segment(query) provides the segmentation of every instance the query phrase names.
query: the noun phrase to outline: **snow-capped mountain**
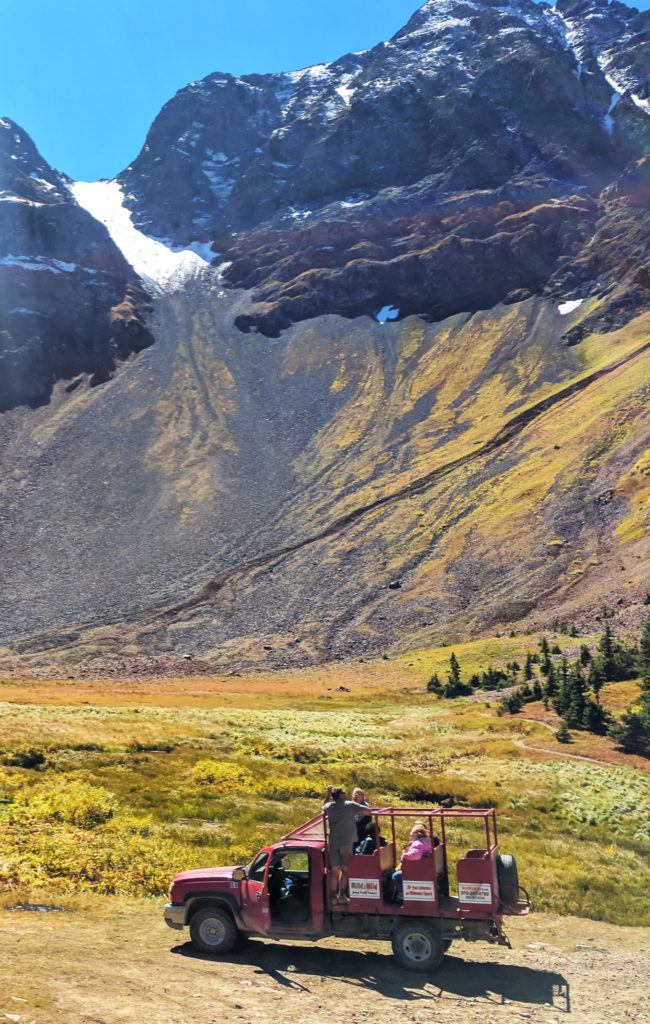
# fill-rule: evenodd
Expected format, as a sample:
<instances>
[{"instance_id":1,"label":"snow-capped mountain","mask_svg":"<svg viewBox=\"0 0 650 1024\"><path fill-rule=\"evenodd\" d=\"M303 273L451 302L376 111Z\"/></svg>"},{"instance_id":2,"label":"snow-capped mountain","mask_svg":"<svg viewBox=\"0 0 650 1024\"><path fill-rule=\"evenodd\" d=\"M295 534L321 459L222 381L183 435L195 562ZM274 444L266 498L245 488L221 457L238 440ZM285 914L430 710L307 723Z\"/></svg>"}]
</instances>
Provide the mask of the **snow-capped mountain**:
<instances>
[{"instance_id":1,"label":"snow-capped mountain","mask_svg":"<svg viewBox=\"0 0 650 1024\"><path fill-rule=\"evenodd\" d=\"M314 216L345 217L401 212L467 188L489 188L542 173L557 187L587 183L608 171L631 132L630 121L643 131L643 105L648 71L644 32L650 31L650 17L617 4L560 2L556 8L526 0L429 0L389 42L331 63L281 75L230 76L215 74L180 91L160 112L137 159L120 177L138 221L151 233L178 243L248 229L262 223L312 222ZM612 108L612 92L627 92L622 109Z\"/></svg>"},{"instance_id":2,"label":"snow-capped mountain","mask_svg":"<svg viewBox=\"0 0 650 1024\"><path fill-rule=\"evenodd\" d=\"M528 0L429 0L390 41L331 63L285 74L234 77L215 74L180 91L160 112L137 159L118 177L137 226L176 247L200 240L227 262L226 284L255 289L255 302L239 314L239 327L275 335L289 323L328 311L350 316L376 313L385 306L438 318L463 309L483 308L501 300L545 287L563 259L586 244L602 211L589 200L650 147L650 121L646 107L649 17L616 3L563 3L554 8ZM542 215L531 212L544 203L548 207Z\"/></svg>"}]
</instances>

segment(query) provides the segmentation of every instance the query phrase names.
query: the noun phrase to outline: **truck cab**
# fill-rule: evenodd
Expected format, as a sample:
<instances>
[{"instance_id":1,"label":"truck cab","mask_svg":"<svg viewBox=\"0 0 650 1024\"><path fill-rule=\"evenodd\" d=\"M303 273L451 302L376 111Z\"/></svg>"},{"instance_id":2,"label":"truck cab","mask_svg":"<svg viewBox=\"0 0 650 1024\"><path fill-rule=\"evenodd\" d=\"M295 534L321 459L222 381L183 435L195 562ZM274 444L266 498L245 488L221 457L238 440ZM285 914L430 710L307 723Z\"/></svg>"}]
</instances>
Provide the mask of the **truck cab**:
<instances>
[{"instance_id":1,"label":"truck cab","mask_svg":"<svg viewBox=\"0 0 650 1024\"><path fill-rule=\"evenodd\" d=\"M316 940L329 935L390 940L397 960L413 970L435 969L453 939L478 940L508 944L503 929L503 916L529 913L530 905L527 893L521 898L514 858L498 854L495 812L491 809L401 808L371 808L377 832L385 841L369 854L354 853L348 864L349 892L346 904L331 904L327 884L329 868L326 816L321 814L288 834L279 842L262 848L248 865L181 872L174 877L164 915L168 926L179 929L189 925L192 944L202 952L228 953L240 936L255 935L284 940L295 938ZM399 865L397 832L405 817L427 822L431 838L431 856L402 861L402 897L398 900L392 878ZM457 824L460 819L470 819L485 836L485 842L458 859L451 876L447 859L447 831L450 820Z\"/></svg>"}]
</instances>

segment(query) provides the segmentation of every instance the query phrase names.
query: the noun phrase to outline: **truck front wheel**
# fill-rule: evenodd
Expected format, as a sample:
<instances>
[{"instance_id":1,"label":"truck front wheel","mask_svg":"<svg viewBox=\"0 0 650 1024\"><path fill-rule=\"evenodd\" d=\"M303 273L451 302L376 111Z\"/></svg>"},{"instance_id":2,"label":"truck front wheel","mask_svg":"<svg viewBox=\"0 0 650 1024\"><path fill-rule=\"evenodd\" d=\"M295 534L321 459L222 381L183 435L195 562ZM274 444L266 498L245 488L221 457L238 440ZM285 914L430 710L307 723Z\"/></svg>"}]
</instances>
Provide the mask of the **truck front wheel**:
<instances>
[{"instance_id":1,"label":"truck front wheel","mask_svg":"<svg viewBox=\"0 0 650 1024\"><path fill-rule=\"evenodd\" d=\"M410 970L422 972L435 970L440 964L444 955L443 943L440 936L435 929L425 922L413 921L405 921L397 925L392 936L392 949L395 957L401 965Z\"/></svg>"},{"instance_id":2,"label":"truck front wheel","mask_svg":"<svg viewBox=\"0 0 650 1024\"><path fill-rule=\"evenodd\" d=\"M238 930L231 916L228 912L217 907L205 907L198 910L192 917L190 923L190 935L193 946L200 951L216 954L226 954L234 948L238 935Z\"/></svg>"}]
</instances>

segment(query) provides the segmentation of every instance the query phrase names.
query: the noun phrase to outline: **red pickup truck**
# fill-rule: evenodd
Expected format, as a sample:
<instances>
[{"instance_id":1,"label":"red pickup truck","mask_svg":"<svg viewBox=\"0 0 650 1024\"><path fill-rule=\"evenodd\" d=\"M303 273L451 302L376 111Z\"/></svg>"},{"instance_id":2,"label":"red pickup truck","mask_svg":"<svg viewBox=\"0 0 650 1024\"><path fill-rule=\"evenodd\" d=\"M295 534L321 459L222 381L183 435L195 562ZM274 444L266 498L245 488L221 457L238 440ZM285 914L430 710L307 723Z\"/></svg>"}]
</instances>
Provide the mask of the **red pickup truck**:
<instances>
[{"instance_id":1,"label":"red pickup truck","mask_svg":"<svg viewBox=\"0 0 650 1024\"><path fill-rule=\"evenodd\" d=\"M328 894L327 822L322 813L258 853L247 866L211 868L181 872L174 877L164 914L167 925L177 930L189 925L192 944L199 950L221 955L232 951L240 937L254 935L277 939L317 940L330 935L349 938L391 940L394 955L403 966L416 971L436 970L453 939L509 944L503 930L503 916L529 914L530 902L525 890L519 888L515 858L498 853L496 816L493 809L371 808L377 831L387 841L370 854L355 854L349 862L349 903L333 905ZM403 897L397 903L391 877L397 866L397 831L403 832L404 818L425 821L431 836L432 856L417 860L405 860L402 866ZM456 861L454 880L447 861L448 833L462 823L479 826L480 843Z\"/></svg>"}]
</instances>

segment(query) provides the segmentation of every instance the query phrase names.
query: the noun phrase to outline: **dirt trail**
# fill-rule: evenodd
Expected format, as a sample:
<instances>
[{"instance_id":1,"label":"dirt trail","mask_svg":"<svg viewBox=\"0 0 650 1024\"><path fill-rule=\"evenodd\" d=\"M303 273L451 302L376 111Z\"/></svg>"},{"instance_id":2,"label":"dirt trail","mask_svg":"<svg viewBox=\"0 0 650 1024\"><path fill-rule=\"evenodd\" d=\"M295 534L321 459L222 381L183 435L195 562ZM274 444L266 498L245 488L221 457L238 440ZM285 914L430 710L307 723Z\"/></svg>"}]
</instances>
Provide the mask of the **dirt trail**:
<instances>
[{"instance_id":1,"label":"dirt trail","mask_svg":"<svg viewBox=\"0 0 650 1024\"><path fill-rule=\"evenodd\" d=\"M618 767L615 763L603 759L599 759L583 755L573 754L563 750L553 751L555 750L530 745L519 739L514 741L514 744L521 749L559 757L563 759L569 759L578 760L595 764L601 766ZM540 725L545 723L536 723Z\"/></svg>"},{"instance_id":2,"label":"dirt trail","mask_svg":"<svg viewBox=\"0 0 650 1024\"><path fill-rule=\"evenodd\" d=\"M514 949L454 943L440 970L429 978L398 969L386 944L332 940L316 945L250 941L243 951L222 959L194 955L184 933L170 932L162 922L159 902L107 900L89 901L68 913L0 912L4 951L0 965L0 1019L22 1024L233 1024L242 1022L299 1024L372 1021L462 1024L529 1021L533 1024L560 1024L571 1019L582 1024L640 1024L649 1020L650 929L623 929L584 920L537 915L510 925Z\"/></svg>"}]
</instances>

